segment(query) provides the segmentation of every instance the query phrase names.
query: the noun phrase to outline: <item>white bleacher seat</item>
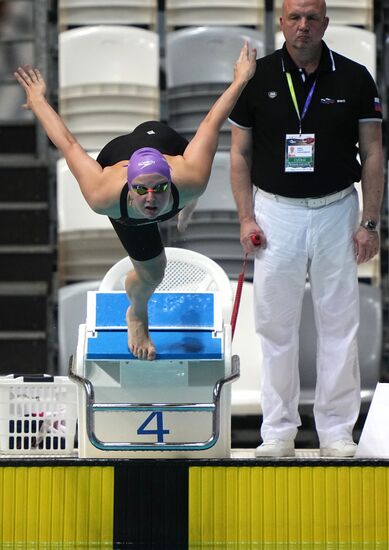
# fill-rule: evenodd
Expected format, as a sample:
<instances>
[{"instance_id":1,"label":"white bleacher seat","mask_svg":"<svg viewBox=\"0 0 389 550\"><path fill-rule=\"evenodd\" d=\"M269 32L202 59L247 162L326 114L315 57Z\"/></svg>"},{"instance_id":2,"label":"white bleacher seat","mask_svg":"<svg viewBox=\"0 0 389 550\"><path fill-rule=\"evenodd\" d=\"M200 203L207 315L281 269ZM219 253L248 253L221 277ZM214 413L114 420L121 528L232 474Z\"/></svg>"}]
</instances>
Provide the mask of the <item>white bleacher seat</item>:
<instances>
[{"instance_id":1,"label":"white bleacher seat","mask_svg":"<svg viewBox=\"0 0 389 550\"><path fill-rule=\"evenodd\" d=\"M13 119L24 120L33 119L33 113L29 110L20 108L25 102L25 93L22 87L18 85L17 81L11 77L16 68L27 63L35 66L34 21L34 7L32 2L2 2L0 23L1 33L0 62L0 101L1 107L0 118L7 120Z\"/></svg>"},{"instance_id":2,"label":"white bleacher seat","mask_svg":"<svg viewBox=\"0 0 389 550\"><path fill-rule=\"evenodd\" d=\"M324 36L324 40L330 49L355 61L365 66L373 77L376 78L376 36L372 31L348 26L338 25L329 25ZM284 36L280 30L275 37L276 48L281 48L284 42Z\"/></svg>"},{"instance_id":3,"label":"white bleacher seat","mask_svg":"<svg viewBox=\"0 0 389 550\"><path fill-rule=\"evenodd\" d=\"M323 39L330 49L355 61L366 66L374 79L376 76L376 35L371 31L354 27L341 25L332 25L330 24L326 31ZM275 40L276 48L281 48L284 42L284 38L283 34L280 30L276 35Z\"/></svg>"},{"instance_id":4,"label":"white bleacher seat","mask_svg":"<svg viewBox=\"0 0 389 550\"><path fill-rule=\"evenodd\" d=\"M166 24L169 29L176 27L208 25L221 25L226 26L247 25L259 28L263 26L264 12L264 4L263 0L221 0L212 0L212 2L207 2L203 0L166 0L165 6Z\"/></svg>"},{"instance_id":5,"label":"white bleacher seat","mask_svg":"<svg viewBox=\"0 0 389 550\"><path fill-rule=\"evenodd\" d=\"M236 211L236 207L231 188L230 179L230 157L229 152L223 151L217 151L215 155L209 180L206 191L200 197L197 204L196 211Z\"/></svg>"},{"instance_id":6,"label":"white bleacher seat","mask_svg":"<svg viewBox=\"0 0 389 550\"><path fill-rule=\"evenodd\" d=\"M365 66L373 77L376 78L376 37L375 33L369 30L353 27L341 25L329 25L324 36L324 39L331 50L346 56L355 61Z\"/></svg>"},{"instance_id":7,"label":"white bleacher seat","mask_svg":"<svg viewBox=\"0 0 389 550\"><path fill-rule=\"evenodd\" d=\"M166 48L166 71L169 124L180 133L189 139L193 136L201 121L207 113L214 102L231 82L233 78L233 66L246 39L252 47L256 46L258 58L264 54L264 43L262 33L256 30L239 27L204 27L188 28L168 33ZM226 122L222 127L219 137L219 149L229 149L230 137L230 125Z\"/></svg>"},{"instance_id":8,"label":"white bleacher seat","mask_svg":"<svg viewBox=\"0 0 389 550\"><path fill-rule=\"evenodd\" d=\"M330 20L330 26L341 25L346 25L362 27L371 30L373 29L373 0L327 0L327 14ZM275 0L275 9L277 21L281 14L282 0Z\"/></svg>"},{"instance_id":9,"label":"white bleacher seat","mask_svg":"<svg viewBox=\"0 0 389 550\"><path fill-rule=\"evenodd\" d=\"M155 0L109 0L109 3L105 0L59 0L59 24L61 29L71 26L106 24L113 24L144 25L152 28L156 28L158 2Z\"/></svg>"},{"instance_id":10,"label":"white bleacher seat","mask_svg":"<svg viewBox=\"0 0 389 550\"><path fill-rule=\"evenodd\" d=\"M199 199L191 220L185 232L181 233L176 229L176 220L171 220L169 224L169 245L192 250L211 258L219 264L231 279L236 279L242 267L243 250L240 241L240 225L230 183L230 166L229 151L218 151L215 156L209 181L206 191ZM249 257L247 264L247 275L248 279L252 278L253 266L253 258Z\"/></svg>"},{"instance_id":11,"label":"white bleacher seat","mask_svg":"<svg viewBox=\"0 0 389 550\"><path fill-rule=\"evenodd\" d=\"M70 170L64 158L60 158L57 162L57 201L58 223L58 229L60 233L85 230L102 229L113 229L109 221L108 217L95 213L90 207L83 196L76 180ZM92 158L97 159L98 153L96 152L88 152Z\"/></svg>"},{"instance_id":12,"label":"white bleacher seat","mask_svg":"<svg viewBox=\"0 0 389 550\"><path fill-rule=\"evenodd\" d=\"M58 295L58 341L59 357L58 374L64 376L68 374L69 359L71 355L75 355L78 338L79 325L85 322L87 310L87 292L97 290L100 283L99 281L84 281L63 286L59 288Z\"/></svg>"},{"instance_id":13,"label":"white bleacher seat","mask_svg":"<svg viewBox=\"0 0 389 550\"><path fill-rule=\"evenodd\" d=\"M167 66L167 87L176 87L185 85L217 83L221 84L230 83L233 78L233 68L245 40L249 42L250 48L257 47L257 57L264 56L263 34L259 31L241 27L217 27L203 26L178 30L167 34L167 56L166 60Z\"/></svg>"},{"instance_id":14,"label":"white bleacher seat","mask_svg":"<svg viewBox=\"0 0 389 550\"><path fill-rule=\"evenodd\" d=\"M223 297L223 318L230 320L232 312L232 290L228 276L219 265L212 260L196 252L173 247L165 247L167 264L164 278L155 292L163 291L172 292L195 292L218 291ZM125 280L128 272L133 269L133 265L129 257L125 257L110 268L103 278L99 287L99 291L106 292L124 290Z\"/></svg>"},{"instance_id":15,"label":"white bleacher seat","mask_svg":"<svg viewBox=\"0 0 389 550\"><path fill-rule=\"evenodd\" d=\"M59 37L59 99L60 113L83 147L90 150L101 149L111 138L130 132L139 124L147 120L159 120L159 40L156 32L139 28L116 25L101 25L81 27L62 32Z\"/></svg>"},{"instance_id":16,"label":"white bleacher seat","mask_svg":"<svg viewBox=\"0 0 389 550\"><path fill-rule=\"evenodd\" d=\"M63 158L57 160L57 208L58 228L59 274L62 282L95 279L102 277L109 267L123 256L123 248L107 216L97 214L89 207L80 190L79 186ZM94 152L90 154L95 159L98 153Z\"/></svg>"}]
</instances>

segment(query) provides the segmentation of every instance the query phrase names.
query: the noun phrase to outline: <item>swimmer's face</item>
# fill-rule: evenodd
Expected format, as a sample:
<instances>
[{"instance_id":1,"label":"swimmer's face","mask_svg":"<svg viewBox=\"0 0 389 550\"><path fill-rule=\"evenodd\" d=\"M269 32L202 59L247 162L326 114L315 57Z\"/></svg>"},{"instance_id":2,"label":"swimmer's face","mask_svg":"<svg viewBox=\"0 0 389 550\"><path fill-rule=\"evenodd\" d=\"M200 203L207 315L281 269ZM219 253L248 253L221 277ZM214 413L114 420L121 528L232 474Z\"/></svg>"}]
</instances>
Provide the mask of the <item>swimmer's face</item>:
<instances>
[{"instance_id":1,"label":"swimmer's face","mask_svg":"<svg viewBox=\"0 0 389 550\"><path fill-rule=\"evenodd\" d=\"M157 173L155 174L148 174L137 176L132 182L129 187L129 194L132 202L132 206L145 218L152 219L158 216L166 209L169 204L171 196L171 189L170 182L166 180L166 178Z\"/></svg>"}]
</instances>

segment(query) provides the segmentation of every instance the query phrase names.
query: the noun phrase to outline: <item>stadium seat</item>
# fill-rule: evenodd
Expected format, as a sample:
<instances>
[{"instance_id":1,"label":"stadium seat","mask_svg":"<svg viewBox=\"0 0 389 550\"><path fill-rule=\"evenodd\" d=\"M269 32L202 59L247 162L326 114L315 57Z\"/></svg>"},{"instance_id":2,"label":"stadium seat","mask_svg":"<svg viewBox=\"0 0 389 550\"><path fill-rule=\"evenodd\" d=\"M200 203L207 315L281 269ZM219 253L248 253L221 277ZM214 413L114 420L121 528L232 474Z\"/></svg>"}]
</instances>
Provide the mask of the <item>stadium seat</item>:
<instances>
[{"instance_id":1,"label":"stadium seat","mask_svg":"<svg viewBox=\"0 0 389 550\"><path fill-rule=\"evenodd\" d=\"M166 67L168 114L169 124L177 131L188 139L193 136L202 120L216 100L231 82L233 78L233 66L246 39L252 47L257 47L257 57L264 55L264 45L262 33L256 30L237 27L205 27L189 28L168 33L166 48ZM228 150L230 142L230 126L227 121L222 127L219 138L219 150Z\"/></svg>"},{"instance_id":2,"label":"stadium seat","mask_svg":"<svg viewBox=\"0 0 389 550\"><path fill-rule=\"evenodd\" d=\"M240 225L230 183L230 160L228 151L218 151L215 156L209 181L206 191L199 199L189 224L185 232L178 232L175 219L169 222L169 245L192 250L210 257L219 264L231 279L237 279L242 268L243 251L240 241ZM247 279L251 281L253 273L253 258L249 257L247 263Z\"/></svg>"},{"instance_id":3,"label":"stadium seat","mask_svg":"<svg viewBox=\"0 0 389 550\"><path fill-rule=\"evenodd\" d=\"M147 120L159 120L159 41L157 32L133 27L101 25L81 27L62 32L59 37L59 100L60 113L83 147L89 150L99 150L110 140L119 135L130 132L139 124Z\"/></svg>"},{"instance_id":4,"label":"stadium seat","mask_svg":"<svg viewBox=\"0 0 389 550\"><path fill-rule=\"evenodd\" d=\"M59 356L58 375L67 376L70 356L75 355L78 338L78 331L79 325L85 322L87 310L87 291L97 290L100 283L99 281L82 281L84 282L74 283L60 287L58 293L58 342Z\"/></svg>"},{"instance_id":5,"label":"stadium seat","mask_svg":"<svg viewBox=\"0 0 389 550\"><path fill-rule=\"evenodd\" d=\"M373 30L373 0L327 0L327 14L330 20L330 26L345 25L363 27L370 30ZM282 0L275 0L275 7L277 21L281 14Z\"/></svg>"},{"instance_id":6,"label":"stadium seat","mask_svg":"<svg viewBox=\"0 0 389 550\"><path fill-rule=\"evenodd\" d=\"M364 29L342 25L329 25L324 36L324 40L330 49L355 61L365 66L374 78L376 78L376 35L371 31ZM276 41L276 48L281 48L284 42L284 37L281 31L276 34L275 43Z\"/></svg>"},{"instance_id":7,"label":"stadium seat","mask_svg":"<svg viewBox=\"0 0 389 550\"><path fill-rule=\"evenodd\" d=\"M105 0L59 0L59 22L60 28L64 30L68 27L84 25L109 24L132 25L143 25L155 29L157 20L157 10L158 4L157 0L111 0L108 2Z\"/></svg>"},{"instance_id":8,"label":"stadium seat","mask_svg":"<svg viewBox=\"0 0 389 550\"><path fill-rule=\"evenodd\" d=\"M97 214L89 207L80 190L79 186L63 158L57 160L57 207L58 229L58 267L60 279L62 283L96 279L102 277L109 267L123 256L124 250L107 216ZM96 159L97 153L90 154Z\"/></svg>"},{"instance_id":9,"label":"stadium seat","mask_svg":"<svg viewBox=\"0 0 389 550\"><path fill-rule=\"evenodd\" d=\"M232 2L228 0L214 0L208 3L203 0L166 0L165 6L166 21L166 25L169 30L176 27L208 25L217 26L227 26L246 25L261 28L263 25L264 13L264 2L261 0L236 0Z\"/></svg>"}]
</instances>

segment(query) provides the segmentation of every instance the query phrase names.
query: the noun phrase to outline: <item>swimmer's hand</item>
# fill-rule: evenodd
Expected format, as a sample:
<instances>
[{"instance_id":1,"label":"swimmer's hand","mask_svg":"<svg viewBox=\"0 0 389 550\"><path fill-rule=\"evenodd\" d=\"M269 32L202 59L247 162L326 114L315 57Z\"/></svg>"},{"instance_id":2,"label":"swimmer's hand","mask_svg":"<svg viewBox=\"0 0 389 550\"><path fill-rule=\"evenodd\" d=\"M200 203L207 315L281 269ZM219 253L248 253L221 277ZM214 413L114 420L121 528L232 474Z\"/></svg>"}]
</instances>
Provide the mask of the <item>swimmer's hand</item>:
<instances>
[{"instance_id":1,"label":"swimmer's hand","mask_svg":"<svg viewBox=\"0 0 389 550\"><path fill-rule=\"evenodd\" d=\"M256 60L257 52L256 48L253 48L250 54L249 46L247 41L245 41L238 58L234 66L234 80L240 82L247 83L251 79L255 72L256 68Z\"/></svg>"},{"instance_id":2,"label":"swimmer's hand","mask_svg":"<svg viewBox=\"0 0 389 550\"><path fill-rule=\"evenodd\" d=\"M24 65L23 67L19 67L14 73L15 78L25 91L26 93L26 103L21 106L25 109L32 109L32 103L45 97L46 91L46 84L39 70L28 65Z\"/></svg>"},{"instance_id":3,"label":"swimmer's hand","mask_svg":"<svg viewBox=\"0 0 389 550\"><path fill-rule=\"evenodd\" d=\"M179 212L177 222L177 230L181 233L183 233L187 228L191 219L193 213L196 207L197 203L197 198L189 203Z\"/></svg>"}]
</instances>

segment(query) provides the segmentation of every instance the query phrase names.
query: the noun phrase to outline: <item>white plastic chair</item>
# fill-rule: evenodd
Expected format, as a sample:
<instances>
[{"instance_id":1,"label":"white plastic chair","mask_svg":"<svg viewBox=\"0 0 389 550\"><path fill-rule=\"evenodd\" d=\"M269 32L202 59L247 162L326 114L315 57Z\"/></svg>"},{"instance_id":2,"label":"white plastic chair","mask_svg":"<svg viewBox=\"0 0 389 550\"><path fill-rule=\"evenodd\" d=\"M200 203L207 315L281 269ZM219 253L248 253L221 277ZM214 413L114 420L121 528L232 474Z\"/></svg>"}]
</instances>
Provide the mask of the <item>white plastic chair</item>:
<instances>
[{"instance_id":1,"label":"white plastic chair","mask_svg":"<svg viewBox=\"0 0 389 550\"><path fill-rule=\"evenodd\" d=\"M330 49L355 61L365 66L373 77L376 78L376 37L374 32L364 29L342 25L332 25L330 24L325 33L324 40ZM276 48L281 48L284 42L284 34L280 31L276 33L275 40Z\"/></svg>"},{"instance_id":2,"label":"white plastic chair","mask_svg":"<svg viewBox=\"0 0 389 550\"><path fill-rule=\"evenodd\" d=\"M99 281L85 281L60 287L58 293L58 341L59 357L58 374L65 376L68 374L68 363L71 355L75 354L78 340L78 335L79 325L86 322L87 304L87 292L97 290L100 283Z\"/></svg>"},{"instance_id":3,"label":"white plastic chair","mask_svg":"<svg viewBox=\"0 0 389 550\"><path fill-rule=\"evenodd\" d=\"M351 25L360 26L370 29L372 29L373 23L373 0L327 0L327 12L330 19L333 24Z\"/></svg>"},{"instance_id":4,"label":"white plastic chair","mask_svg":"<svg viewBox=\"0 0 389 550\"><path fill-rule=\"evenodd\" d=\"M169 244L172 246L192 250L209 257L221 266L230 279L236 279L242 267L243 251L240 241L240 224L230 185L230 166L229 153L224 151L218 151L215 157L209 182L205 193L200 197L186 231L182 233L178 232L175 219L169 223ZM252 278L253 260L251 256L247 263L247 279Z\"/></svg>"},{"instance_id":5,"label":"white plastic chair","mask_svg":"<svg viewBox=\"0 0 389 550\"><path fill-rule=\"evenodd\" d=\"M156 32L133 27L101 25L82 27L62 32L59 37L59 59L60 111L65 121L84 147L89 150L100 149L112 138L131 131L144 120L159 119L159 40Z\"/></svg>"},{"instance_id":6,"label":"white plastic chair","mask_svg":"<svg viewBox=\"0 0 389 550\"><path fill-rule=\"evenodd\" d=\"M231 188L230 179L230 157L229 152L223 151L218 151L215 155L209 180L206 191L200 197L196 207L196 211L236 211L236 207Z\"/></svg>"},{"instance_id":7,"label":"white plastic chair","mask_svg":"<svg viewBox=\"0 0 389 550\"><path fill-rule=\"evenodd\" d=\"M327 14L330 20L330 26L341 25L352 25L362 27L372 30L373 28L373 0L327 0ZM281 14L282 0L275 0L275 7L276 19L278 20Z\"/></svg>"},{"instance_id":8,"label":"white plastic chair","mask_svg":"<svg viewBox=\"0 0 389 550\"><path fill-rule=\"evenodd\" d=\"M25 95L24 91L14 78L10 78L16 68L26 63L35 64L34 29L34 6L32 2L18 2L3 2L2 5L0 25L1 45L0 50L0 99L1 109L0 118L3 119L33 120L32 111L21 108L25 101Z\"/></svg>"},{"instance_id":9,"label":"white plastic chair","mask_svg":"<svg viewBox=\"0 0 389 550\"><path fill-rule=\"evenodd\" d=\"M59 270L61 282L96 279L101 278L109 267L123 255L123 248L107 216L97 214L89 207L80 190L79 186L67 165L65 159L61 158L57 162L57 204L58 226ZM96 159L97 153L92 152L91 156Z\"/></svg>"},{"instance_id":10,"label":"white plastic chair","mask_svg":"<svg viewBox=\"0 0 389 550\"><path fill-rule=\"evenodd\" d=\"M164 278L155 291L184 292L198 292L217 291L221 294L223 301L223 317L225 321L229 322L231 318L232 308L232 291L229 279L227 275L220 266L207 257L195 252L178 248L170 247L166 247L167 265ZM118 290L124 290L125 279L129 271L133 269L133 265L129 257L125 257L111 267L102 280L98 290L108 292Z\"/></svg>"},{"instance_id":11,"label":"white plastic chair","mask_svg":"<svg viewBox=\"0 0 389 550\"><path fill-rule=\"evenodd\" d=\"M264 38L262 33L253 29L238 27L218 27L202 26L178 30L167 34L166 49L166 60L167 82L168 87L176 87L185 85L218 83L223 84L231 82L233 78L233 67L245 40L249 42L250 47L257 47L257 57L262 57L264 53Z\"/></svg>"},{"instance_id":12,"label":"white plastic chair","mask_svg":"<svg viewBox=\"0 0 389 550\"><path fill-rule=\"evenodd\" d=\"M84 230L103 229L109 229L113 231L112 227L107 216L100 215L94 212L87 203L81 192L79 185L70 170L64 158L60 158L57 162L57 198L58 230L60 233ZM89 152L90 156L96 159L98 154L97 152Z\"/></svg>"},{"instance_id":13,"label":"white plastic chair","mask_svg":"<svg viewBox=\"0 0 389 550\"><path fill-rule=\"evenodd\" d=\"M150 27L156 27L158 0L111 0L108 2L105 0L59 0L59 23L61 28L71 26L105 24L111 24L146 25Z\"/></svg>"},{"instance_id":14,"label":"white plastic chair","mask_svg":"<svg viewBox=\"0 0 389 550\"><path fill-rule=\"evenodd\" d=\"M179 132L189 139L193 136L200 123L212 105L233 79L233 67L245 40L257 48L259 58L264 52L264 42L262 32L238 27L214 27L204 26L188 28L168 33L166 47L166 72L169 124ZM228 149L230 141L230 125L226 122L221 129L219 139L219 149Z\"/></svg>"},{"instance_id":15,"label":"white plastic chair","mask_svg":"<svg viewBox=\"0 0 389 550\"><path fill-rule=\"evenodd\" d=\"M165 14L166 16L166 24L168 28L184 26L213 25L227 25L231 26L240 25L248 25L258 27L263 26L264 4L262 0L236 0L232 2L228 0L212 0L212 2L204 2L204 0L166 0Z\"/></svg>"},{"instance_id":16,"label":"white plastic chair","mask_svg":"<svg viewBox=\"0 0 389 550\"><path fill-rule=\"evenodd\" d=\"M329 25L324 36L324 38L329 48L336 52L346 56L355 61L365 66L373 77L376 78L376 37L375 33L369 30L343 25Z\"/></svg>"}]
</instances>

